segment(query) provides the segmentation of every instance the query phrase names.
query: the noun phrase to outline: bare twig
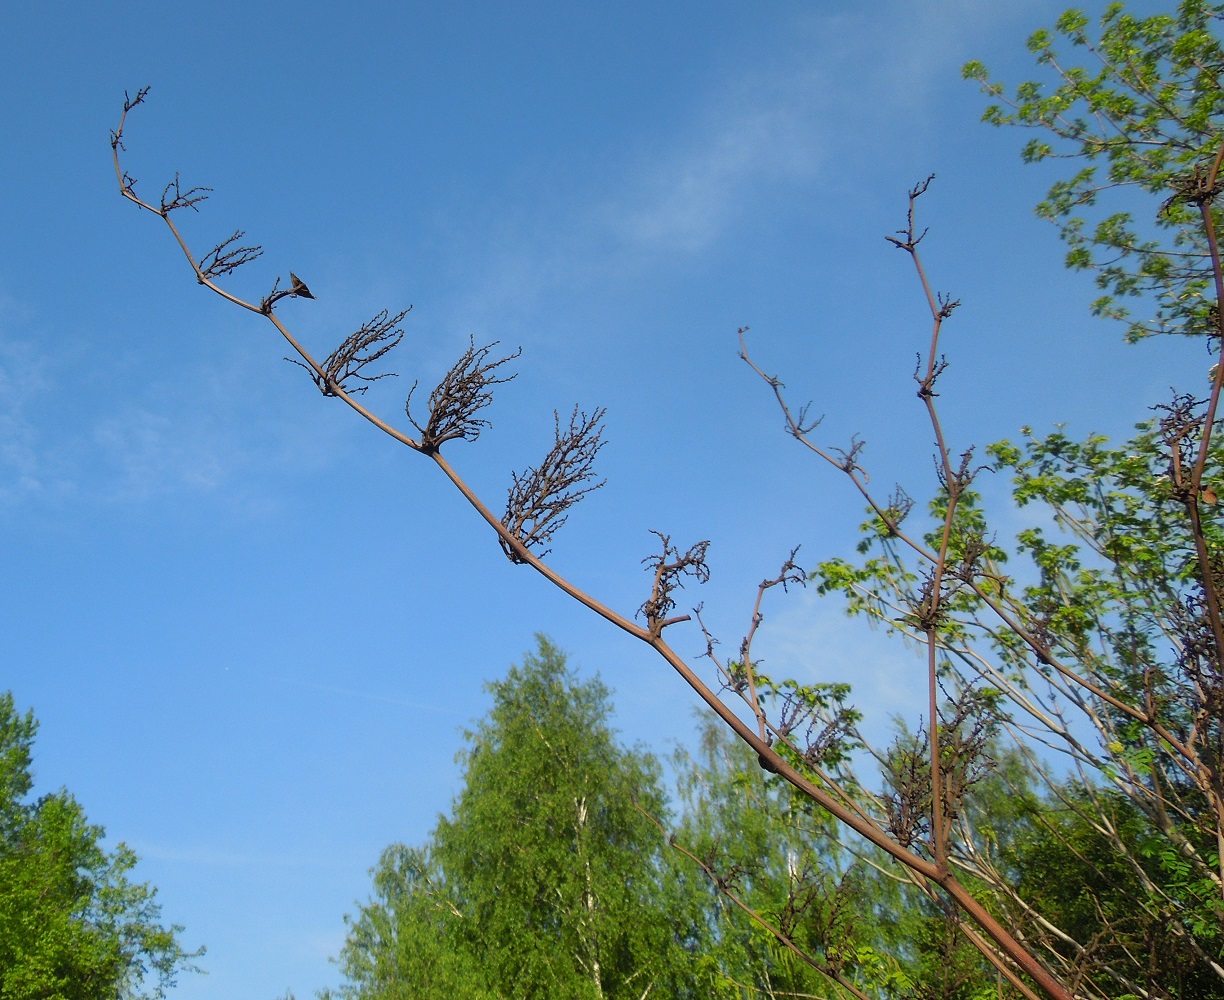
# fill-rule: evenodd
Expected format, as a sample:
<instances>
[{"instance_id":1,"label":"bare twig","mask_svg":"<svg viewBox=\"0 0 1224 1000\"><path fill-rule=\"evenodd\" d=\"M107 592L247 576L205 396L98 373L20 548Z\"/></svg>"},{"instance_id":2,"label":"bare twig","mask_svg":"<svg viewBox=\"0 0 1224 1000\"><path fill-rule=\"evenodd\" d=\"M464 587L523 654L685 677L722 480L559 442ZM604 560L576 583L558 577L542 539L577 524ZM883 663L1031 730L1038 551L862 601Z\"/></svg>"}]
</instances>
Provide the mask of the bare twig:
<instances>
[{"instance_id":1,"label":"bare twig","mask_svg":"<svg viewBox=\"0 0 1224 1000\"><path fill-rule=\"evenodd\" d=\"M684 577L691 577L699 583L706 583L711 575L706 560L709 544L708 540L698 542L682 555L677 548L672 546L669 536L652 529L651 533L657 536L661 544L661 551L643 559L643 564L648 566L654 574L651 596L640 606L638 614L646 619L651 634L657 636L670 625L689 620L689 615L668 617L677 605L672 593L684 586Z\"/></svg>"},{"instance_id":2,"label":"bare twig","mask_svg":"<svg viewBox=\"0 0 1224 1000\"><path fill-rule=\"evenodd\" d=\"M546 565L532 549L548 541L565 520L567 510L582 496L603 484L590 484L593 460L600 444L602 409L590 416L575 410L567 432L561 432L557 417L556 444L540 467L514 478L505 518L497 518L439 452L440 443L457 438L473 440L488 423L476 415L490 400L489 386L504 381L491 374L509 358L487 363L488 347L470 348L430 396L430 415L424 427L412 420L420 439L396 428L364 407L292 334L273 308L286 297L313 298L307 285L290 272L290 288L281 289L279 279L260 303L247 302L217 285L213 271L201 268L171 217L176 208L198 206L205 189L180 190L176 176L159 205L143 201L134 193L134 181L122 168L119 157L127 113L143 99L144 91L127 100L119 126L112 135L115 172L122 197L162 218L200 282L225 300L269 320L317 380L367 421L398 442L429 457L497 535L504 552L515 562L528 564L564 592L621 629L651 646L741 740L756 753L763 766L893 859L941 887L951 901L1054 1000L1070 1000L1070 994L1032 954L942 864L934 864L890 838L843 789L828 785L815 761L789 761L729 707L662 638L663 628L685 618L668 618L674 604L671 594L683 575L706 576L704 542L681 556L662 535L663 554L647 560L656 573L654 591L640 611L648 620L645 628L603 604ZM810 444L804 436L813 427L802 412L796 422L782 404L791 433L848 475L867 499L866 478L854 460L838 461ZM871 503L898 539L942 565L947 551L934 555L921 541L907 537L891 517L893 509ZM933 311L946 313L949 304L927 292ZM940 450L949 483L954 473L941 440ZM779 381L767 379L781 402ZM910 224L909 242L916 245ZM213 255L214 267L222 255Z\"/></svg>"},{"instance_id":3,"label":"bare twig","mask_svg":"<svg viewBox=\"0 0 1224 1000\"><path fill-rule=\"evenodd\" d=\"M214 279L231 273L239 267L256 259L262 255L262 248L258 245L244 246L239 243L246 235L242 230L236 230L232 235L212 249L200 262L200 270L203 279Z\"/></svg>"},{"instance_id":4,"label":"bare twig","mask_svg":"<svg viewBox=\"0 0 1224 1000\"><path fill-rule=\"evenodd\" d=\"M166 185L161 197L160 212L163 216L167 215L171 212L183 208L190 208L198 213L198 205L207 199L213 189L206 187L196 186L185 191L181 190L179 174L176 172L174 179Z\"/></svg>"}]
</instances>

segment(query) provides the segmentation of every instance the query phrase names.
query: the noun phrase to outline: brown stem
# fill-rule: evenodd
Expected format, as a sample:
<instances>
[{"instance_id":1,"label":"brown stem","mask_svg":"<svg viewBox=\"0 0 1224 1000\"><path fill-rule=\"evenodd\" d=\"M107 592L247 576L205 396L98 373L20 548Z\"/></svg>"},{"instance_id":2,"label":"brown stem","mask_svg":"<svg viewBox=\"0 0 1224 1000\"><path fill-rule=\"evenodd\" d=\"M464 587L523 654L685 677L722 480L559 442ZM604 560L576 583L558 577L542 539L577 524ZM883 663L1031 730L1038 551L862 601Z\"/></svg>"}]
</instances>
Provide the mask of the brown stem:
<instances>
[{"instance_id":1,"label":"brown stem","mask_svg":"<svg viewBox=\"0 0 1224 1000\"><path fill-rule=\"evenodd\" d=\"M1187 501L1202 583L1218 657L1224 654L1224 623L1222 619L1219 596L1201 521L1202 480L1206 467L1215 420L1224 383L1224 362L1217 369L1203 421L1199 447L1191 478L1191 494ZM1221 265L1219 245L1215 230L1212 209L1214 195L1204 197L1198 202L1212 263L1213 278L1216 294L1216 332L1219 343L1224 347L1224 270ZM1220 169L1224 161L1224 144L1222 144L1214 160L1206 181L1207 191L1214 191Z\"/></svg>"}]
</instances>

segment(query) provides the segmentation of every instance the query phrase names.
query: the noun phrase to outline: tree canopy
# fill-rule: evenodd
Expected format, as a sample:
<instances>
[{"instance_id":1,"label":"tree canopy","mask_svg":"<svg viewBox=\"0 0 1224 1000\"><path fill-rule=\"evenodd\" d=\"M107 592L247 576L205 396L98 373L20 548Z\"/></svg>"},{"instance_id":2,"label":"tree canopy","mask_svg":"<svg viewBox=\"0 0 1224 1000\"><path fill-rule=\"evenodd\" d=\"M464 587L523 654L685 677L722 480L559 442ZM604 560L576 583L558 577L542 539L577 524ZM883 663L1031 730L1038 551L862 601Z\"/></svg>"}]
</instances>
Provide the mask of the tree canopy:
<instances>
[{"instance_id":1,"label":"tree canopy","mask_svg":"<svg viewBox=\"0 0 1224 1000\"><path fill-rule=\"evenodd\" d=\"M648 752L620 747L610 726L609 692L597 679L579 681L555 646L541 635L537 650L488 687L494 705L467 735L462 789L423 847L390 846L374 868L374 897L353 916L340 964L350 982L345 995L364 998L455 996L637 998L645 995L680 996L673 983L687 947L687 929L675 925L666 845L649 816L667 816L659 763Z\"/></svg>"},{"instance_id":2,"label":"tree canopy","mask_svg":"<svg viewBox=\"0 0 1224 1000\"><path fill-rule=\"evenodd\" d=\"M1205 177L1224 137L1220 120L1224 99L1218 76L1224 67L1224 50L1216 32L1224 5L1196 0L1182 0L1175 12L1136 17L1121 3L1108 3L1095 26L1084 10L1066 10L1052 30L1036 31L1027 46L1053 78L1053 87L1041 80L1023 82L1009 96L1005 85L990 80L989 70L978 60L964 66L965 77L981 81L990 97L1000 99L986 108L984 120L996 126L1021 126L1036 133L1022 151L1027 162L1067 158L1078 165L1074 172L1055 181L1037 213L1055 223L1068 246L1067 266L1093 272L1102 296L1094 303L1094 312L1125 321L1130 340L1158 333L1199 335L1215 333L1213 277L1209 239L1191 195L1196 177ZM1134 318L1128 300L1154 301L1153 315ZM1068 63L1055 46L1066 41L1087 65Z\"/></svg>"},{"instance_id":3,"label":"tree canopy","mask_svg":"<svg viewBox=\"0 0 1224 1000\"><path fill-rule=\"evenodd\" d=\"M154 887L131 881L128 876L138 859L122 842L109 852L102 845L104 828L89 823L81 806L64 789L32 800L32 746L38 726L32 712L18 713L11 691L0 694L0 996L7 1000L129 1000L164 997L180 972L194 970L192 961L204 951L186 952L178 941L182 927L162 925Z\"/></svg>"}]
</instances>

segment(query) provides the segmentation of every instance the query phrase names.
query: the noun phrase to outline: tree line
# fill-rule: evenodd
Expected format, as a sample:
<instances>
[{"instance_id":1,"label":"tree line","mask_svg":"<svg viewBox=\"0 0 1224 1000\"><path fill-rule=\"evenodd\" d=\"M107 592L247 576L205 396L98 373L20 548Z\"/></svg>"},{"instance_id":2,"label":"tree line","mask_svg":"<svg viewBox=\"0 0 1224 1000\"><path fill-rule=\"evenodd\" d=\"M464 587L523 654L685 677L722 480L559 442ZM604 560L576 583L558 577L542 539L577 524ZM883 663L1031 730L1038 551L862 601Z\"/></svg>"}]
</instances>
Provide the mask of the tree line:
<instances>
[{"instance_id":1,"label":"tree line","mask_svg":"<svg viewBox=\"0 0 1224 1000\"><path fill-rule=\"evenodd\" d=\"M580 680L554 645L540 635L537 649L491 685L492 708L466 735L461 790L423 845L389 845L373 870L373 894L351 917L339 962L347 983L330 1000L563 997L620 1000L651 998L924 997L954 1000L1018 995L968 940L955 913L894 874L884 853L851 840L780 777L761 769L755 756L706 714L695 753L679 748L670 760L676 791L669 795L661 761L645 746L626 747L616 740L609 690L597 679ZM1122 797L1097 787L1090 812L1077 779L1049 784L1037 765L1018 752L996 747L994 768L977 783L969 822L998 869L1051 926L1097 944L1097 980L1112 974L1114 996L1123 996L1133 957L1142 957L1151 994L1183 998L1218 996L1218 981L1208 962L1142 904L1152 879L1171 892L1177 880L1152 856L1138 872L1116 857L1101 825L1110 824L1138 848L1145 834L1142 814Z\"/></svg>"},{"instance_id":2,"label":"tree line","mask_svg":"<svg viewBox=\"0 0 1224 1000\"><path fill-rule=\"evenodd\" d=\"M187 951L180 942L181 925L163 925L154 887L129 878L137 857L122 841L110 852L103 847L104 828L89 822L81 805L66 789L33 798L33 745L38 725L31 709L19 713L11 691L0 693L0 996L6 1000L99 1000L164 997L181 972L193 971L204 950Z\"/></svg>"},{"instance_id":3,"label":"tree line","mask_svg":"<svg viewBox=\"0 0 1224 1000\"><path fill-rule=\"evenodd\" d=\"M547 637L539 636L536 650L488 686L493 706L465 735L461 789L424 844L387 846L372 870L372 895L345 919L348 933L338 961L346 983L319 1000L566 998L936 997L951 1000L1010 995L949 911L889 872L886 855L851 841L707 714L694 751L677 747L667 764L645 746L626 747L616 737L611 693L598 678L581 679ZM180 926L162 926L153 888L127 880L136 857L122 843L109 855L99 845L102 834L64 790L28 802L35 721L0 697L0 814L5 820L0 865L0 996L15 998L162 997L204 952L185 952ZM1022 754L998 751L996 767L978 784L971 821L1019 892L1040 906L1044 918L1116 953L1143 944L1170 997L1217 996L1214 974L1167 929L1136 908L1145 880L1111 858L1110 843L1071 801L1083 791L1073 780L1045 790L1039 772ZM1107 818L1138 842L1143 819L1118 796ZM1154 861L1150 876L1169 881Z\"/></svg>"}]
</instances>

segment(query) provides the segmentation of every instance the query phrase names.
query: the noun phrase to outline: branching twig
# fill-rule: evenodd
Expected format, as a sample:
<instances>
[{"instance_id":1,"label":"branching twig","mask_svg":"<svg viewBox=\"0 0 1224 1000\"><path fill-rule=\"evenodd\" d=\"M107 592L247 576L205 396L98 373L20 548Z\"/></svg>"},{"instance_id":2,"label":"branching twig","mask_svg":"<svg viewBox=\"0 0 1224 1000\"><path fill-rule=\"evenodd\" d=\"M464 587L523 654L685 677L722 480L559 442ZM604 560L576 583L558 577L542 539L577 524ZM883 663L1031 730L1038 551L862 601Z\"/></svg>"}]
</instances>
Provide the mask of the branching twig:
<instances>
[{"instance_id":1,"label":"branching twig","mask_svg":"<svg viewBox=\"0 0 1224 1000\"><path fill-rule=\"evenodd\" d=\"M602 442L604 409L600 408L589 415L575 406L566 431L560 431L559 416L555 411L555 443L541 463L521 474L514 473L502 522L509 534L529 550L547 544L568 518L567 511L587 494L603 486L606 480L591 483L595 476L593 466ZM522 563L521 554L503 539L501 547L511 561ZM536 556L546 555L550 550L545 549Z\"/></svg>"},{"instance_id":2,"label":"branching twig","mask_svg":"<svg viewBox=\"0 0 1224 1000\"><path fill-rule=\"evenodd\" d=\"M351 394L363 394L369 385L353 386L346 384L349 379L370 383L386 377L396 377L395 373L387 372L371 376L362 373L365 368L385 355L401 342L404 335L399 325L412 307L392 316L384 309L352 334L323 362L321 375L295 359L285 359L307 370L323 395L335 396L342 390Z\"/></svg>"},{"instance_id":3,"label":"branching twig","mask_svg":"<svg viewBox=\"0 0 1224 1000\"><path fill-rule=\"evenodd\" d=\"M641 561L653 570L654 576L651 595L640 607L638 614L646 619L651 634L657 636L670 625L689 620L689 615L669 617L676 605L673 595L674 591L683 587L685 577L692 577L699 583L706 583L711 575L705 560L710 542L706 540L695 543L686 553L682 554L671 544L669 536L652 529L651 533L657 536L661 543L661 552L647 557Z\"/></svg>"},{"instance_id":4,"label":"branching twig","mask_svg":"<svg viewBox=\"0 0 1224 1000\"><path fill-rule=\"evenodd\" d=\"M792 584L806 587L807 573L794 562L799 546L793 549L777 575L760 583L749 628L741 642L738 670L732 664L731 675L733 683L742 695L746 694L746 700L758 721L759 733L763 739L767 738L767 724L757 691L754 664L751 655L752 641L764 618L761 608L765 593L770 589L780 585L785 590Z\"/></svg>"},{"instance_id":5,"label":"branching twig","mask_svg":"<svg viewBox=\"0 0 1224 1000\"><path fill-rule=\"evenodd\" d=\"M174 179L168 183L162 193L160 213L164 216L177 209L188 208L198 212L198 205L207 199L213 189L200 186L193 187L185 191L181 190L179 174L176 172Z\"/></svg>"},{"instance_id":6,"label":"branching twig","mask_svg":"<svg viewBox=\"0 0 1224 1000\"><path fill-rule=\"evenodd\" d=\"M568 432L561 432L557 417L556 444L540 467L514 477L505 518L498 519L438 451L442 442L459 438L473 440L488 423L476 415L491 401L490 386L502 381L492 373L510 358L486 362L490 347L470 347L430 396L430 415L424 427L412 421L420 435L419 441L366 409L341 382L357 373L342 362L338 368L319 363L285 326L273 307L285 297L314 298L306 284L290 272L290 288L281 289L279 278L268 295L256 305L229 293L213 280L229 260L224 243L200 267L170 215L180 207L196 208L207 192L199 187L182 192L176 176L158 204L142 201L134 192L134 180L122 167L119 159L127 113L144 99L144 90L126 101L120 124L111 137L115 171L122 197L163 219L200 282L227 301L270 320L316 379L371 424L403 445L430 458L496 533L503 549L512 561L529 564L557 587L627 633L650 645L741 740L757 754L763 767L779 775L804 796L911 871L933 882L1054 1000L1070 1000L1070 995L1045 968L945 867L933 864L886 835L845 791L827 783L816 761L791 761L738 716L662 638L663 628L688 617L668 618L675 605L671 593L685 575L706 578L705 542L680 555L662 534L663 552L647 561L655 572L654 592L639 611L648 619L645 628L596 600L546 565L533 549L547 542L566 519L566 512L577 500L603 483L591 485L593 460L600 445L602 409L590 416L575 409ZM783 406L789 429L803 443L846 472L868 500L865 475L854 460L840 463L804 437L813 427L802 412L796 422L780 399L780 382L766 378ZM870 502L897 538L942 567L947 547L936 555L921 540L908 538L890 516L893 510ZM927 289L933 311L942 319L948 310L948 300L937 300ZM940 449L949 482L953 472L941 439ZM907 242L916 245L911 222Z\"/></svg>"},{"instance_id":7,"label":"branching twig","mask_svg":"<svg viewBox=\"0 0 1224 1000\"><path fill-rule=\"evenodd\" d=\"M404 406L406 415L420 433L422 449L427 452L435 451L444 443L451 440L476 441L482 429L492 426L488 420L478 417L478 413L492 402L492 386L514 380L515 374L500 378L495 374L500 367L521 356L521 349L494 361L486 360L498 341L475 349L473 338L468 348L452 366L430 395L428 402L429 416L423 428L411 414L411 399L418 385L415 381Z\"/></svg>"},{"instance_id":8,"label":"branching twig","mask_svg":"<svg viewBox=\"0 0 1224 1000\"><path fill-rule=\"evenodd\" d=\"M261 256L263 251L261 246L242 246L237 243L247 234L237 229L230 237L213 248L200 262L201 282L230 274L239 267Z\"/></svg>"}]
</instances>

